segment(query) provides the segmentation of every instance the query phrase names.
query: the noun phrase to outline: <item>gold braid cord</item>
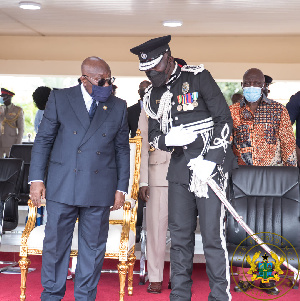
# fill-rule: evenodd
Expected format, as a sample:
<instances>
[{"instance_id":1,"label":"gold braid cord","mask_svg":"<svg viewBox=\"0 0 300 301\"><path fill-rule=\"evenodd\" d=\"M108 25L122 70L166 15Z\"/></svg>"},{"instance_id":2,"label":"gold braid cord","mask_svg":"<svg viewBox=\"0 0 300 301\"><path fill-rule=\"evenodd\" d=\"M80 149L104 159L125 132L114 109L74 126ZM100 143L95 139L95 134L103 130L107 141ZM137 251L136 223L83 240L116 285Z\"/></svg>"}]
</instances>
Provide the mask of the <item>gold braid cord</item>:
<instances>
[{"instance_id":1,"label":"gold braid cord","mask_svg":"<svg viewBox=\"0 0 300 301\"><path fill-rule=\"evenodd\" d=\"M20 114L22 109L20 108L18 112L14 118L10 119L7 119L6 116L2 122L1 126L2 134L4 134L4 127L6 123L9 127L16 129L14 128L17 128L14 124L17 120Z\"/></svg>"}]
</instances>

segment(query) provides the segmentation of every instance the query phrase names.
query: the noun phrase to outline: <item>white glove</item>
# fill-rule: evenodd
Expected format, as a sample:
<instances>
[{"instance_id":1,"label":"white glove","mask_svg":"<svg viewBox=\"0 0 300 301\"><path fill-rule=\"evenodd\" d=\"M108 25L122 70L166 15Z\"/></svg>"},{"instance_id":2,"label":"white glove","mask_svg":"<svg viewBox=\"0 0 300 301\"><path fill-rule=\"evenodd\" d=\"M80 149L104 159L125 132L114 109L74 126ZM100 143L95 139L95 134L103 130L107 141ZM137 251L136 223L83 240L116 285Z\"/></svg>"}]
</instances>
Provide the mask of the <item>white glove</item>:
<instances>
[{"instance_id":1,"label":"white glove","mask_svg":"<svg viewBox=\"0 0 300 301\"><path fill-rule=\"evenodd\" d=\"M196 176L198 180L199 180L202 182L206 182L207 180L212 174L216 166L216 163L211 161L206 160L205 161L201 155L196 158L190 160L187 166L191 169Z\"/></svg>"},{"instance_id":2,"label":"white glove","mask_svg":"<svg viewBox=\"0 0 300 301\"><path fill-rule=\"evenodd\" d=\"M197 133L196 132L188 131L189 130L183 128L183 125L179 125L181 126L173 127L171 129L165 137L165 142L166 146L182 146L187 145L195 141L197 137Z\"/></svg>"}]
</instances>

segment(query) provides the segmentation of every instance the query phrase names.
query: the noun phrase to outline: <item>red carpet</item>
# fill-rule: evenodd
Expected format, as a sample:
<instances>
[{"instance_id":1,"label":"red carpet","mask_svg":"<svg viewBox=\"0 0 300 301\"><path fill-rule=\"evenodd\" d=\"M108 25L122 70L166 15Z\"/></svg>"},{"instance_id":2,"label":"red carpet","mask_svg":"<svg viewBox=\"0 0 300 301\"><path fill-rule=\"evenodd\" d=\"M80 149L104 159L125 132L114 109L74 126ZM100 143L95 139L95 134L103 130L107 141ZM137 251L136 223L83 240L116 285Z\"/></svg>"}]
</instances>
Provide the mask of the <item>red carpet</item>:
<instances>
[{"instance_id":1,"label":"red carpet","mask_svg":"<svg viewBox=\"0 0 300 301\"><path fill-rule=\"evenodd\" d=\"M296 301L300 300L300 289L296 290L287 288L288 282L284 281L280 286L281 292L279 296L270 296L263 292L257 289L250 291L248 296L243 293L235 293L233 290L235 283L232 278L231 288L232 298L233 301L252 301L256 299L264 300ZM169 276L169 264L167 261L164 275L163 290L161 294L150 294L146 292L147 285L139 285L139 276L134 274L133 292L133 296L125 295L125 300L130 301L141 301L145 300L158 301L169 300L169 296L170 290L167 289L167 285ZM97 300L106 301L119 301L119 282L117 274L113 274L103 273L98 286ZM206 301L209 293L209 288L208 279L205 272L205 264L194 264L192 295L192 301ZM27 281L27 292L26 290L27 301L38 301L42 290L40 282L41 256L30 256L31 263L31 267L37 269L28 274ZM19 301L20 289L20 275L0 274L0 301ZM74 285L72 280L67 280L67 290L63 301L74 301L73 292ZM0 260L11 261L18 261L19 257L17 253L0 253ZM103 269L115 269L117 261L113 260L105 260ZM138 261L134 269L138 270ZM285 291L286 295L282 296Z\"/></svg>"}]
</instances>

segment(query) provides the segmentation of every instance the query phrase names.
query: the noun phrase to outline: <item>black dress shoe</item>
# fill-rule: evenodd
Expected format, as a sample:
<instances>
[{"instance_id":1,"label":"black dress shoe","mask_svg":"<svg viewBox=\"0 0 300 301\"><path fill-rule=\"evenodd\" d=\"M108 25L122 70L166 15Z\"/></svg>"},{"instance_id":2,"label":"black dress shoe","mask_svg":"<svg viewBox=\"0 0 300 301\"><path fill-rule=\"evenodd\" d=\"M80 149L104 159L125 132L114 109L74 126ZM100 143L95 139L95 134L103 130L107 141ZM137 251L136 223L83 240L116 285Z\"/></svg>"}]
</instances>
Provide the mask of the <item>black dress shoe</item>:
<instances>
[{"instance_id":1,"label":"black dress shoe","mask_svg":"<svg viewBox=\"0 0 300 301\"><path fill-rule=\"evenodd\" d=\"M251 282L245 281L241 281L241 279L238 283L238 286L235 286L234 289L235 292L245 292L252 289L254 284L254 283L252 280Z\"/></svg>"},{"instance_id":2,"label":"black dress shoe","mask_svg":"<svg viewBox=\"0 0 300 301\"><path fill-rule=\"evenodd\" d=\"M262 283L261 281L259 287L267 293L267 294L272 295L278 295L280 292L275 285L275 281L271 280L270 283Z\"/></svg>"}]
</instances>

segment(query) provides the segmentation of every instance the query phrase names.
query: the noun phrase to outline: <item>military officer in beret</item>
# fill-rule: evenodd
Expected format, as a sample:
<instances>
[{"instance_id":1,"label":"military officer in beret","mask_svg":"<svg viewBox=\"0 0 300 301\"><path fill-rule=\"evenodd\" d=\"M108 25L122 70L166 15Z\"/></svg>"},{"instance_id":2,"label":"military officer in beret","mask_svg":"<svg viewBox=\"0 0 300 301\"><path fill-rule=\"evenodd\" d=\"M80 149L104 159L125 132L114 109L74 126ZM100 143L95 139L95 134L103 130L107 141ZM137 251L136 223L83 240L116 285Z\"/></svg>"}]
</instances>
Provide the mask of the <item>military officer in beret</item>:
<instances>
[{"instance_id":1,"label":"military officer in beret","mask_svg":"<svg viewBox=\"0 0 300 301\"><path fill-rule=\"evenodd\" d=\"M232 299L229 291L230 285L229 264L224 233L225 208L207 184L207 179L212 176L215 181L225 190L227 185L228 174L237 164L230 145L230 135L232 128L232 120L229 108L218 86L208 71L204 69L203 65L195 66L184 65L180 68L171 55L169 44L172 36L168 35L150 40L129 50L138 56L140 61L139 69L145 72L152 84L148 89L143 99L145 111L149 117L149 142L155 148L172 152L167 178L169 183L168 198L168 221L171 237L171 283L172 289L169 300L191 300L191 295L193 260L196 223L198 213L206 262L206 269L211 290L208 300L228 301Z\"/></svg>"},{"instance_id":2,"label":"military officer in beret","mask_svg":"<svg viewBox=\"0 0 300 301\"><path fill-rule=\"evenodd\" d=\"M1 106L0 111L0 122L1 126L0 133L0 155L1 159L5 154L8 158L10 151L12 144L21 144L24 131L24 114L22 108L18 106L15 106L12 102L12 97L16 94L4 88L1 88L0 102Z\"/></svg>"}]
</instances>

